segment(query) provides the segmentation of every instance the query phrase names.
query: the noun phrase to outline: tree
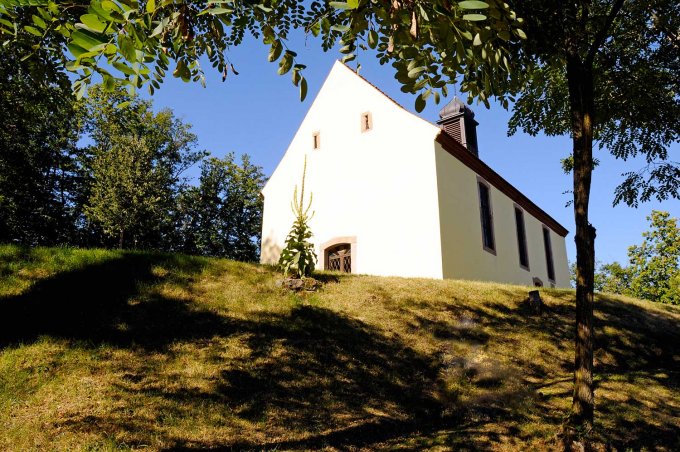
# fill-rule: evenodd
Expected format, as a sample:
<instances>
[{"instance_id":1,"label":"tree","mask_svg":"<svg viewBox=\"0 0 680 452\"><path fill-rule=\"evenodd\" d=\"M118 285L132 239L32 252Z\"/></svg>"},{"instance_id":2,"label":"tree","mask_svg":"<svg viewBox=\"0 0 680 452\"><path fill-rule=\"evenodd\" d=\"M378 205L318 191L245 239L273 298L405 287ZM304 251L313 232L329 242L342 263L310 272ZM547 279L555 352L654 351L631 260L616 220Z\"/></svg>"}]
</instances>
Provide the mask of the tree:
<instances>
[{"instance_id":1,"label":"tree","mask_svg":"<svg viewBox=\"0 0 680 452\"><path fill-rule=\"evenodd\" d=\"M594 290L598 292L606 292L619 294L630 295L630 281L631 275L628 268L622 266L618 262L606 263L604 264L596 260L596 269L594 277ZM576 265L574 261L570 265L570 280L572 287L575 287L576 281Z\"/></svg>"},{"instance_id":2,"label":"tree","mask_svg":"<svg viewBox=\"0 0 680 452\"><path fill-rule=\"evenodd\" d=\"M447 0L422 1L414 0L327 2L295 0L264 0L260 2L174 3L148 1L142 9L137 2L100 3L93 0L78 21L70 20L64 10L52 3L38 14L32 30L42 37L57 29L67 36L74 60L68 66L82 75L74 88L81 93L96 71L107 81L113 77L104 61L118 69L130 85L139 87L148 82L155 90L172 60L177 63L172 74L185 80L201 80L200 57L205 54L225 77L231 68L224 54L228 46L240 44L247 31L271 47L269 60L279 62L279 74L292 73L303 99L307 88L294 52L283 47L291 29L302 29L321 37L321 46L327 50L340 41L347 62L368 44L383 64L390 61L405 92L417 93L416 110L421 111L430 95L437 102L448 84L461 83L461 90L487 104L495 96L506 109L514 99L510 132L520 128L529 133L568 134L572 137L573 202L577 253L575 371L571 424L591 428L593 417L593 299L595 264L595 229L589 222L589 203L593 166L593 141L623 160L641 154L647 162L643 170L628 173L615 195L615 201L636 205L639 200L677 198L680 175L678 164L668 161L668 145L678 139L680 48L678 33L680 5L672 0L632 0L547 2L536 0L505 3L496 0L451 2ZM19 8L5 8L0 14L12 25Z\"/></svg>"},{"instance_id":3,"label":"tree","mask_svg":"<svg viewBox=\"0 0 680 452\"><path fill-rule=\"evenodd\" d=\"M173 217L177 206L177 197L187 181L181 175L206 154L202 151L196 150L197 138L191 131L191 126L178 119L167 109L154 113L151 102L130 94L120 87L115 87L109 92L97 84L90 89L88 98L83 102L83 133L92 143L81 151L79 158L81 182L79 203L83 206L90 205L90 219L92 214L93 187L97 186L100 192L97 196L102 197L102 184L115 183L116 173L101 168L101 163L110 158L112 163L120 166L130 162L153 169L148 176L156 182L153 209L144 209L147 215L136 216L136 222L127 224L126 234L135 239L133 245L141 248L172 249L175 238ZM100 237L97 228L105 223L95 222L89 229L89 236L96 245L107 239ZM133 143L137 148L127 151L135 155L127 155L120 148L127 143ZM115 150L114 156L105 155ZM120 168L122 177L126 169ZM104 174L107 179L98 181Z\"/></svg>"},{"instance_id":4,"label":"tree","mask_svg":"<svg viewBox=\"0 0 680 452\"><path fill-rule=\"evenodd\" d=\"M298 200L298 186L295 187L291 207L295 218L290 231L286 239L284 248L281 253L279 261L279 266L283 271L285 276L290 275L295 278L305 278L311 276L314 271L317 258L313 244L309 241L313 235L309 226L310 217L309 212L312 202L312 197L311 193L309 203L305 206L304 196L305 192L306 160L305 156L300 195Z\"/></svg>"},{"instance_id":5,"label":"tree","mask_svg":"<svg viewBox=\"0 0 680 452\"><path fill-rule=\"evenodd\" d=\"M259 255L259 245L262 217L262 199L260 193L265 181L261 168L252 164L248 155L242 156L240 165L235 162L233 152L221 159L213 158L202 161L199 186L186 188L180 196L178 211L180 215L178 230L183 251L202 255L221 256L244 261L256 261Z\"/></svg>"},{"instance_id":6,"label":"tree","mask_svg":"<svg viewBox=\"0 0 680 452\"><path fill-rule=\"evenodd\" d=\"M621 294L657 302L680 304L680 232L676 218L671 218L669 212L653 211L651 215L646 218L650 221L650 230L643 233L644 241L641 245L628 247L629 265L625 267L617 262L599 265L595 274L595 291ZM575 280L575 266L572 264L572 280Z\"/></svg>"},{"instance_id":7,"label":"tree","mask_svg":"<svg viewBox=\"0 0 680 452\"><path fill-rule=\"evenodd\" d=\"M162 167L155 166L153 153L142 138L130 136L120 136L111 141L111 149L96 156L92 164L93 180L88 203L85 207L85 214L89 220L101 226L105 234L117 238L118 247L123 248L127 242L137 246L139 225L148 224L149 218L157 218L162 203L163 189L163 181L167 176Z\"/></svg>"},{"instance_id":8,"label":"tree","mask_svg":"<svg viewBox=\"0 0 680 452\"><path fill-rule=\"evenodd\" d=\"M520 129L533 135L541 131L549 135L571 135L573 148L569 166L573 173L573 204L576 227L575 239L577 251L575 370L571 423L589 429L592 425L594 405L593 378L593 300L595 257L595 229L589 222L590 187L594 165L593 144L596 139L600 149L606 149L619 158L625 159L642 154L647 164L641 171L628 173L616 192L614 200L636 206L639 200L677 198L680 181L680 166L668 160L668 146L678 139L680 108L678 72L680 68L680 42L677 35L680 4L664 0L636 1L592 1L554 2L531 1L515 3L518 13L526 19L527 42L517 49L512 59L524 67L526 72L510 123L510 132Z\"/></svg>"},{"instance_id":9,"label":"tree","mask_svg":"<svg viewBox=\"0 0 680 452\"><path fill-rule=\"evenodd\" d=\"M680 304L680 229L677 222L677 218L672 218L668 212L654 211L647 218L650 222L650 230L643 233L644 241L640 246L631 246L628 251L630 262L629 271L632 275L629 286L630 293L636 297L664 303Z\"/></svg>"},{"instance_id":10,"label":"tree","mask_svg":"<svg viewBox=\"0 0 680 452\"><path fill-rule=\"evenodd\" d=\"M22 60L24 54L30 51L35 39L32 35L25 33L20 36L17 45L0 47L0 242L10 241L32 245L49 245L74 241L73 215L74 155L78 133L77 114L69 80L59 69L59 63L55 56L48 51L38 50L32 60Z\"/></svg>"},{"instance_id":11,"label":"tree","mask_svg":"<svg viewBox=\"0 0 680 452\"><path fill-rule=\"evenodd\" d=\"M627 295L631 295L630 287L632 276L630 269L622 266L617 262L601 265L595 275L595 290L602 292L606 292Z\"/></svg>"}]
</instances>

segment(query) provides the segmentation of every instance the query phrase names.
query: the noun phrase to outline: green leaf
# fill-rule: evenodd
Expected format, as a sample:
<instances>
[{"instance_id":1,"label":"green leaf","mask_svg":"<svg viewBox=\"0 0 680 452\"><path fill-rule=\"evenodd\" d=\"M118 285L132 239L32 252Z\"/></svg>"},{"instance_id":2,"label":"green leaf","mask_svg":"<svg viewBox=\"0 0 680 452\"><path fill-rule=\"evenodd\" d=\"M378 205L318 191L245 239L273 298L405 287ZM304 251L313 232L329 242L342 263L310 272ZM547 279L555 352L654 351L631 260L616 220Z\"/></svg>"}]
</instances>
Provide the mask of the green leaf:
<instances>
[{"instance_id":1,"label":"green leaf","mask_svg":"<svg viewBox=\"0 0 680 452\"><path fill-rule=\"evenodd\" d=\"M408 77L412 79L416 79L420 73L424 72L428 68L424 66L420 66L422 67L418 67L411 69L408 73Z\"/></svg>"},{"instance_id":2,"label":"green leaf","mask_svg":"<svg viewBox=\"0 0 680 452\"><path fill-rule=\"evenodd\" d=\"M463 37L464 37L469 40L473 40L473 36L471 32L469 31L464 31L459 34ZM461 51L460 53L462 53Z\"/></svg>"},{"instance_id":3,"label":"green leaf","mask_svg":"<svg viewBox=\"0 0 680 452\"><path fill-rule=\"evenodd\" d=\"M75 58L77 58L86 53L87 51L78 45L74 43L68 43L67 47L71 53Z\"/></svg>"},{"instance_id":4,"label":"green leaf","mask_svg":"<svg viewBox=\"0 0 680 452\"><path fill-rule=\"evenodd\" d=\"M345 63L350 62L356 59L356 54L347 54L349 55L345 55L341 60L342 63Z\"/></svg>"},{"instance_id":5,"label":"green leaf","mask_svg":"<svg viewBox=\"0 0 680 452\"><path fill-rule=\"evenodd\" d=\"M44 20L39 16L35 15L33 15L32 18L34 24L43 29L47 28L46 27L46 24Z\"/></svg>"},{"instance_id":6,"label":"green leaf","mask_svg":"<svg viewBox=\"0 0 680 452\"><path fill-rule=\"evenodd\" d=\"M481 38L479 33L477 33L474 38L473 42L473 46L477 46L482 45L482 43Z\"/></svg>"},{"instance_id":7,"label":"green leaf","mask_svg":"<svg viewBox=\"0 0 680 452\"><path fill-rule=\"evenodd\" d=\"M154 37L162 33L167 25L169 24L169 19L167 18L162 19L164 20L159 21L149 37Z\"/></svg>"},{"instance_id":8,"label":"green leaf","mask_svg":"<svg viewBox=\"0 0 680 452\"><path fill-rule=\"evenodd\" d=\"M515 31L520 38L523 39L527 39L527 37L523 30L519 29L516 29Z\"/></svg>"},{"instance_id":9,"label":"green leaf","mask_svg":"<svg viewBox=\"0 0 680 452\"><path fill-rule=\"evenodd\" d=\"M148 0L146 6L146 10L148 13L152 13L155 11L156 7L155 0Z\"/></svg>"},{"instance_id":10,"label":"green leaf","mask_svg":"<svg viewBox=\"0 0 680 452\"><path fill-rule=\"evenodd\" d=\"M316 21L310 28L310 30L313 36L317 37L320 33L321 29L321 25L319 21Z\"/></svg>"},{"instance_id":11,"label":"green leaf","mask_svg":"<svg viewBox=\"0 0 680 452\"><path fill-rule=\"evenodd\" d=\"M378 35L376 31L374 30L370 30L368 34L368 44L371 49L375 49L377 45L378 41Z\"/></svg>"},{"instance_id":12,"label":"green leaf","mask_svg":"<svg viewBox=\"0 0 680 452\"><path fill-rule=\"evenodd\" d=\"M43 33L41 31L34 27L30 26L26 26L25 25L24 30L33 35L40 37L42 37Z\"/></svg>"},{"instance_id":13,"label":"green leaf","mask_svg":"<svg viewBox=\"0 0 680 452\"><path fill-rule=\"evenodd\" d=\"M102 37L93 34L86 31L80 30L75 30L71 35L71 41L77 45L89 51L94 51L92 49L105 43Z\"/></svg>"},{"instance_id":14,"label":"green leaf","mask_svg":"<svg viewBox=\"0 0 680 452\"><path fill-rule=\"evenodd\" d=\"M105 0L101 2L101 8L104 10L110 12L121 13L124 11L114 2L109 0Z\"/></svg>"},{"instance_id":15,"label":"green leaf","mask_svg":"<svg viewBox=\"0 0 680 452\"><path fill-rule=\"evenodd\" d=\"M73 83L72 87L77 99L79 100L83 98L84 94L86 93L87 85L84 80L77 80Z\"/></svg>"},{"instance_id":16,"label":"green leaf","mask_svg":"<svg viewBox=\"0 0 680 452\"><path fill-rule=\"evenodd\" d=\"M103 86L106 92L112 92L115 86L115 80L112 76L108 75L103 75Z\"/></svg>"},{"instance_id":17,"label":"green leaf","mask_svg":"<svg viewBox=\"0 0 680 452\"><path fill-rule=\"evenodd\" d=\"M80 17L81 24L85 26L84 28L97 33L100 33L104 31L106 27L106 24L101 22L96 14L85 14Z\"/></svg>"},{"instance_id":18,"label":"green leaf","mask_svg":"<svg viewBox=\"0 0 680 452\"><path fill-rule=\"evenodd\" d=\"M299 87L300 89L300 101L304 101L307 95L308 88L307 83L305 78L303 77L300 81Z\"/></svg>"},{"instance_id":19,"label":"green leaf","mask_svg":"<svg viewBox=\"0 0 680 452\"><path fill-rule=\"evenodd\" d=\"M278 73L279 75L283 75L285 74L291 69L293 61L293 56L291 52L290 51L286 51L283 57L280 62Z\"/></svg>"},{"instance_id":20,"label":"green leaf","mask_svg":"<svg viewBox=\"0 0 680 452\"><path fill-rule=\"evenodd\" d=\"M350 27L346 25L336 24L331 27L331 30L337 31L341 33L344 33L350 30Z\"/></svg>"},{"instance_id":21,"label":"green leaf","mask_svg":"<svg viewBox=\"0 0 680 452\"><path fill-rule=\"evenodd\" d=\"M468 0L460 2L459 1L458 6L462 9L485 9L489 7L489 4L485 2L481 1L471 0Z\"/></svg>"},{"instance_id":22,"label":"green leaf","mask_svg":"<svg viewBox=\"0 0 680 452\"><path fill-rule=\"evenodd\" d=\"M344 10L351 9L349 2L345 2L331 1L333 2L329 2L329 4L332 8L340 10Z\"/></svg>"},{"instance_id":23,"label":"green leaf","mask_svg":"<svg viewBox=\"0 0 680 452\"><path fill-rule=\"evenodd\" d=\"M0 24L2 24L6 26L11 30L14 29L14 24L8 20L4 19L0 17Z\"/></svg>"},{"instance_id":24,"label":"green leaf","mask_svg":"<svg viewBox=\"0 0 680 452\"><path fill-rule=\"evenodd\" d=\"M233 9L226 8L220 7L216 7L218 8L210 8L205 10L198 14L198 15L209 14L216 16L231 13L233 12Z\"/></svg>"},{"instance_id":25,"label":"green leaf","mask_svg":"<svg viewBox=\"0 0 680 452\"><path fill-rule=\"evenodd\" d=\"M481 14L465 14L464 16L463 14L463 19L469 21L481 21L486 20L486 16Z\"/></svg>"},{"instance_id":26,"label":"green leaf","mask_svg":"<svg viewBox=\"0 0 680 452\"><path fill-rule=\"evenodd\" d=\"M180 59L177 62L176 68L173 72L173 76L180 78L184 81L187 82L190 80L191 74L190 70L186 64L185 61Z\"/></svg>"},{"instance_id":27,"label":"green leaf","mask_svg":"<svg viewBox=\"0 0 680 452\"><path fill-rule=\"evenodd\" d=\"M282 52L283 48L282 44L280 40L276 40L272 45L269 54L268 58L269 62L273 62L277 60L280 56Z\"/></svg>"},{"instance_id":28,"label":"green leaf","mask_svg":"<svg viewBox=\"0 0 680 452\"><path fill-rule=\"evenodd\" d=\"M129 62L133 63L137 61L136 54L136 50L134 46L133 42L128 36L119 35L118 40L119 48L122 54Z\"/></svg>"},{"instance_id":29,"label":"green leaf","mask_svg":"<svg viewBox=\"0 0 680 452\"><path fill-rule=\"evenodd\" d=\"M96 1L92 1L88 10L90 13L94 13L100 18L106 21L112 21L116 20L113 14L108 10L103 7L101 2Z\"/></svg>"},{"instance_id":30,"label":"green leaf","mask_svg":"<svg viewBox=\"0 0 680 452\"><path fill-rule=\"evenodd\" d=\"M127 75L134 75L135 71L131 68L122 62L117 61L112 63L112 66L121 72Z\"/></svg>"},{"instance_id":31,"label":"green leaf","mask_svg":"<svg viewBox=\"0 0 680 452\"><path fill-rule=\"evenodd\" d=\"M421 93L416 99L415 104L415 108L418 113L422 112L424 109L426 105L425 99L423 97Z\"/></svg>"},{"instance_id":32,"label":"green leaf","mask_svg":"<svg viewBox=\"0 0 680 452\"><path fill-rule=\"evenodd\" d=\"M67 71L74 72L84 69L84 66L83 66L79 64L75 61L70 61L66 63L65 68Z\"/></svg>"},{"instance_id":33,"label":"green leaf","mask_svg":"<svg viewBox=\"0 0 680 452\"><path fill-rule=\"evenodd\" d=\"M426 22L430 20L426 11L422 5L422 3L420 3L418 4L421 16Z\"/></svg>"}]
</instances>

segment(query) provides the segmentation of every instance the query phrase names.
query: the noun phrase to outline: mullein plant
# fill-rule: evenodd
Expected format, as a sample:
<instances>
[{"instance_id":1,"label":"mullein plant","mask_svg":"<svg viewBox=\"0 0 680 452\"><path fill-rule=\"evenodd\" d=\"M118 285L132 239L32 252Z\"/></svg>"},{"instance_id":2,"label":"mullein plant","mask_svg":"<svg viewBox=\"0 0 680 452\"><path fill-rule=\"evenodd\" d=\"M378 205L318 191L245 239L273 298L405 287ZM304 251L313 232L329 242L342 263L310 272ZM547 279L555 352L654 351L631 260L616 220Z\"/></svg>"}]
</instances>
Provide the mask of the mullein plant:
<instances>
[{"instance_id":1,"label":"mullein plant","mask_svg":"<svg viewBox=\"0 0 680 452\"><path fill-rule=\"evenodd\" d=\"M285 247L282 251L279 261L279 266L286 276L301 279L311 276L315 268L317 257L313 245L310 240L313 235L308 223L315 214L310 212L313 197L312 193L306 207L304 201L305 189L306 167L306 156L305 156L300 194L298 200L298 185L295 186L293 200L290 204L295 217L292 227L285 241Z\"/></svg>"}]
</instances>

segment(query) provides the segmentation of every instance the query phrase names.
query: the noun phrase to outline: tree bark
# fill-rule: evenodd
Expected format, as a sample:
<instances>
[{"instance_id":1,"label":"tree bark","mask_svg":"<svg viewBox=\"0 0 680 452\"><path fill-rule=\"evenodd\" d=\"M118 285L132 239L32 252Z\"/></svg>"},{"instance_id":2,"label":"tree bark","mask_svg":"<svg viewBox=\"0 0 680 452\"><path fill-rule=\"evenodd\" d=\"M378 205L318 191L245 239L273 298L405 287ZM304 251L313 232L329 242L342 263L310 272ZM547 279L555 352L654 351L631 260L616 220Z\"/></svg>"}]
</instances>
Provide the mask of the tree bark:
<instances>
[{"instance_id":1,"label":"tree bark","mask_svg":"<svg viewBox=\"0 0 680 452\"><path fill-rule=\"evenodd\" d=\"M576 248L576 321L573 400L569 421L572 426L588 431L592 428L594 411L593 366L593 305L595 254L594 249L595 229L589 222L588 214L592 172L593 168L593 128L594 106L592 65L584 63L576 52L567 55L567 74L571 113L574 167L573 172L573 180L574 212L576 228L575 238Z\"/></svg>"}]
</instances>

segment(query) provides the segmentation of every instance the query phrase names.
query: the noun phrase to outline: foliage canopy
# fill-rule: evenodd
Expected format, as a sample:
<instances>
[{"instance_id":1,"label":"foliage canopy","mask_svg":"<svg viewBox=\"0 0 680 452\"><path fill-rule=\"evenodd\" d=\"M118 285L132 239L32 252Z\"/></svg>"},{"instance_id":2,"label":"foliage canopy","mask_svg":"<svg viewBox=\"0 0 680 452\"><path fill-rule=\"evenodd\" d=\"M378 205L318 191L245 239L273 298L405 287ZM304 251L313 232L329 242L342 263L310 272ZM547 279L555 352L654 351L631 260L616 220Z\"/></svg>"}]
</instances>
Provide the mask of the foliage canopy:
<instances>
[{"instance_id":1,"label":"foliage canopy","mask_svg":"<svg viewBox=\"0 0 680 452\"><path fill-rule=\"evenodd\" d=\"M187 187L180 195L178 209L178 242L182 251L187 253L215 256L223 256L242 261L254 261L258 260L262 217L263 201L260 193L266 180L261 168L252 164L248 155L242 156L240 164L236 161L233 153L229 153L223 159L212 157L203 161L198 186Z\"/></svg>"},{"instance_id":2,"label":"foliage canopy","mask_svg":"<svg viewBox=\"0 0 680 452\"><path fill-rule=\"evenodd\" d=\"M58 61L48 52L38 49L31 60L23 59L24 54L31 51L31 40L22 35L14 46L0 46L0 240L30 245L59 243L74 239L74 200L71 195L77 180L75 172L74 156L78 134L78 126L75 99L72 95L68 78L60 69Z\"/></svg>"},{"instance_id":3,"label":"foliage canopy","mask_svg":"<svg viewBox=\"0 0 680 452\"><path fill-rule=\"evenodd\" d=\"M438 102L441 91L446 94L446 85L458 81L463 90L487 103L492 96L500 96L507 107L505 97L512 67L508 57L511 47L525 35L519 18L507 3L498 0L449 2L445 0L428 1L394 0L387 5L371 0L330 1L283 0L174 2L170 0L140 2L132 0L104 1L96 0L69 3L35 0L29 2L33 7L19 6L20 2L4 0L0 9L0 32L10 38L18 32L16 17L30 9L32 23L22 29L44 41L53 34L64 37L68 51L66 68L80 75L73 88L82 96L96 73L102 77L104 86L113 87L117 79L136 89L146 85L151 93L160 86L167 72L185 81L205 81L200 59L204 56L225 80L229 72L238 74L228 55L229 48L240 45L248 36L257 39L270 48L269 61L278 63L280 75L292 73L292 82L299 87L302 100L307 94L307 82L302 74L305 67L286 43L293 32L300 31L318 38L324 51L338 45L345 62L355 59L360 51L374 48L381 63L391 63L406 92L419 93L415 107L420 111L431 94Z\"/></svg>"}]
</instances>

